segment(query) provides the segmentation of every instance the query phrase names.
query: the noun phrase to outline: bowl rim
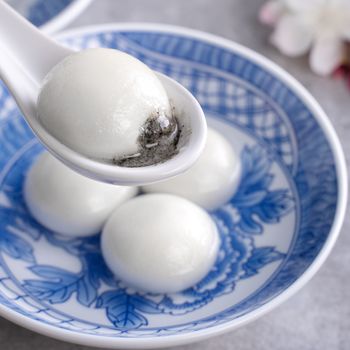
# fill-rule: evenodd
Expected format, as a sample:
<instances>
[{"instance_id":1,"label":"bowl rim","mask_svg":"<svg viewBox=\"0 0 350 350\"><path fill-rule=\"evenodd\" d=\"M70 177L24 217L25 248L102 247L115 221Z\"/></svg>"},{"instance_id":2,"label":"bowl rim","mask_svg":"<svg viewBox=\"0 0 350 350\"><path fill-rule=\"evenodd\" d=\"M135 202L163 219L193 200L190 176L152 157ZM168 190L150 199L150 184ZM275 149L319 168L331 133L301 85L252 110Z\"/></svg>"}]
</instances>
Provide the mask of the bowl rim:
<instances>
[{"instance_id":1,"label":"bowl rim","mask_svg":"<svg viewBox=\"0 0 350 350\"><path fill-rule=\"evenodd\" d=\"M67 25L82 13L88 6L92 0L74 0L69 4L61 11L56 15L40 26L39 28L43 31L48 34L54 33L63 28Z\"/></svg>"},{"instance_id":2,"label":"bowl rim","mask_svg":"<svg viewBox=\"0 0 350 350\"><path fill-rule=\"evenodd\" d=\"M12 322L31 330L53 338L83 345L109 348L142 349L181 345L207 339L238 328L256 319L275 308L293 295L299 290L312 278L322 265L333 248L342 226L345 217L348 193L347 172L345 157L338 137L330 121L323 110L313 96L293 77L287 72L269 59L250 49L227 39L201 31L178 26L152 23L131 23L125 22L86 26L68 30L60 33L55 36L58 40L68 37L83 34L108 31L121 31L125 30L150 32L155 31L162 33L174 34L197 39L217 45L246 57L253 62L261 66L279 79L296 93L313 115L324 133L329 144L334 158L337 177L338 195L335 216L328 236L322 248L312 263L295 282L278 295L259 308L248 313L238 319L229 321L209 328L190 333L171 334L160 337L124 338L113 338L101 335L84 334L74 331L64 329L49 325L20 314L5 306L0 304L0 315Z\"/></svg>"}]
</instances>

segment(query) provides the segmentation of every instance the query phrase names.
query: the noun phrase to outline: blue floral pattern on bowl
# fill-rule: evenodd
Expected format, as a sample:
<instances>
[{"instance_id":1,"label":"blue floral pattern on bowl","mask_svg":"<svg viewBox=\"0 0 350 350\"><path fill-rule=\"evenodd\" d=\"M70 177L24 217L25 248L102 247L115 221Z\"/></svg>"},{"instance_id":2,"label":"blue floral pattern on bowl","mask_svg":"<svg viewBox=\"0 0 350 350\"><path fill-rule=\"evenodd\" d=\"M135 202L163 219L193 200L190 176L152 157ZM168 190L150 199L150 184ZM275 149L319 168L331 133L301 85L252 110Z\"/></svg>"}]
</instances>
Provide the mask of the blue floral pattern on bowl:
<instances>
[{"instance_id":1,"label":"blue floral pattern on bowl","mask_svg":"<svg viewBox=\"0 0 350 350\"><path fill-rule=\"evenodd\" d=\"M239 189L230 201L211 214L219 229L221 237L221 248L216 264L210 273L195 286L178 294L160 295L137 292L115 279L105 265L101 256L98 235L87 238L67 238L51 232L41 226L29 215L22 197L22 187L26 172L42 148L20 115L6 89L2 85L0 91L0 233L0 304L27 317L55 327L86 334L124 338L164 336L203 330L241 317L267 303L295 282L312 263L325 243L334 219L338 195L335 160L326 137L312 114L296 93L270 72L236 52L200 39L173 33L151 30L141 31L121 30L83 32L63 39L67 44L77 47L90 47L101 46L121 49L139 58L153 68L174 78L191 90L203 107L211 125L223 133L240 153L242 172Z\"/></svg>"},{"instance_id":2,"label":"blue floral pattern on bowl","mask_svg":"<svg viewBox=\"0 0 350 350\"><path fill-rule=\"evenodd\" d=\"M10 0L9 3L18 11L32 23L37 26L41 26L45 24L51 20L69 6L75 0L52 0L48 1L42 0L26 0L22 1L16 0Z\"/></svg>"}]
</instances>

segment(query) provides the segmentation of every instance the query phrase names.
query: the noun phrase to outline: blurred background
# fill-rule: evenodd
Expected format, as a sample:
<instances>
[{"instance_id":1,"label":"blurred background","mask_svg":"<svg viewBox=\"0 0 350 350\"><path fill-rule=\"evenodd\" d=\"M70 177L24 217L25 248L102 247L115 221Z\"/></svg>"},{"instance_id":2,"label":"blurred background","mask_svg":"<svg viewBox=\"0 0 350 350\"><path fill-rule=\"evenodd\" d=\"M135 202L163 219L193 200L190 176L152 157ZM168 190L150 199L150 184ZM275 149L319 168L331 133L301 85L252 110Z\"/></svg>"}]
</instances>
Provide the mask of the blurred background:
<instances>
[{"instance_id":1,"label":"blurred background","mask_svg":"<svg viewBox=\"0 0 350 350\"><path fill-rule=\"evenodd\" d=\"M292 58L284 55L269 43L269 39L272 29L260 23L258 19L259 12L265 0L179 0L175 1L165 0L94 0L80 16L68 25L68 29L83 26L115 22L144 22L163 23L191 28L212 33L244 45L264 55L284 68L305 86L315 97L327 113L339 136L348 161L350 152L350 90L345 80L332 76L324 77L314 74L309 66L307 54ZM221 350L226 349L246 350L255 349L265 350L280 349L290 350L327 349L350 349L350 287L349 276L350 256L349 252L350 238L347 232L350 227L349 219L347 217L339 240L327 261L313 280L296 295L272 312L239 330L199 343L177 348L198 350L209 349ZM0 318L0 349L5 350L33 349L78 350L87 348L54 340L31 332Z\"/></svg>"}]
</instances>

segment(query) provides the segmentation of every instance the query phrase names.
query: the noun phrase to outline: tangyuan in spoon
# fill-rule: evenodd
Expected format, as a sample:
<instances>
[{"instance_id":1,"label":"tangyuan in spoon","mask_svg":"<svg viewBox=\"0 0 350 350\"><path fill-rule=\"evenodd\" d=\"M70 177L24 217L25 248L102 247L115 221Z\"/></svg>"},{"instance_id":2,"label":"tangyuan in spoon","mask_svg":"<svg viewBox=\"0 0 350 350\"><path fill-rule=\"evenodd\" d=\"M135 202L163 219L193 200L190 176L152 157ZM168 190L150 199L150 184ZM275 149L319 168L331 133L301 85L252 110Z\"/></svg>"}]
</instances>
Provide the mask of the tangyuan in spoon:
<instances>
[{"instance_id":1,"label":"tangyuan in spoon","mask_svg":"<svg viewBox=\"0 0 350 350\"><path fill-rule=\"evenodd\" d=\"M202 109L194 97L182 86L173 80L159 73L154 72L139 60L121 51L110 49L89 49L76 53L53 42L5 4L0 1L0 47L3 52L0 58L0 74L11 91L31 128L51 153L73 169L87 176L101 181L124 185L139 185L159 181L184 172L197 160L204 147L206 136L206 123Z\"/></svg>"}]
</instances>

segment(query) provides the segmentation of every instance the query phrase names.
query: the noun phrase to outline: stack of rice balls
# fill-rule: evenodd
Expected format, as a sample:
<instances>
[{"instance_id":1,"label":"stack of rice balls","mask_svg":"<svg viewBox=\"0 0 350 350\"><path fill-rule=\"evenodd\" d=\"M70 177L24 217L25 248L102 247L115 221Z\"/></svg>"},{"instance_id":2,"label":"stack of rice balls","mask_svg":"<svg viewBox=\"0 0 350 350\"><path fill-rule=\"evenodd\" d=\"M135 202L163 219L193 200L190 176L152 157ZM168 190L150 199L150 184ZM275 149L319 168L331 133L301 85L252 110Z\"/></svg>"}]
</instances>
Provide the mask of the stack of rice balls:
<instances>
[{"instance_id":1,"label":"stack of rice balls","mask_svg":"<svg viewBox=\"0 0 350 350\"><path fill-rule=\"evenodd\" d=\"M101 233L101 250L107 265L117 278L140 291L156 293L172 293L181 291L194 285L207 275L216 260L220 244L220 240L216 226L208 213L226 203L236 191L240 175L240 162L230 143L218 132L209 127L205 149L196 164L185 173L171 179L139 188L113 185L92 180L73 171L47 152L40 154L30 169L25 180L24 193L27 206L31 214L38 222L54 232L62 235L74 237L84 237Z\"/></svg>"}]
</instances>

